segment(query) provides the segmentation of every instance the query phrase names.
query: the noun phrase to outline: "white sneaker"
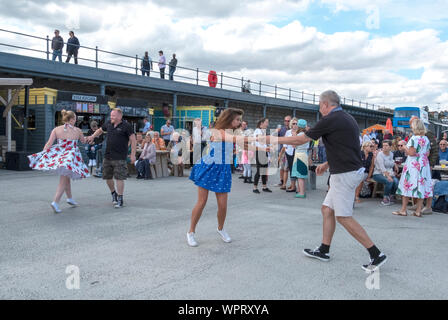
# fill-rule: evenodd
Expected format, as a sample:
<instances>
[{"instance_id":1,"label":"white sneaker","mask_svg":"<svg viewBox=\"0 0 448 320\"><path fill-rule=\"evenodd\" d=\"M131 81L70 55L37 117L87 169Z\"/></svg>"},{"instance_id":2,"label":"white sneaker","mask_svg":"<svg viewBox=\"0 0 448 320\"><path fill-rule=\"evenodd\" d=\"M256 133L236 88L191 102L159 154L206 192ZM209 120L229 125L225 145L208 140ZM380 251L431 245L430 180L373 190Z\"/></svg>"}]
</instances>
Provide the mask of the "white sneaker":
<instances>
[{"instance_id":1,"label":"white sneaker","mask_svg":"<svg viewBox=\"0 0 448 320\"><path fill-rule=\"evenodd\" d=\"M198 245L198 244L195 239L194 236L194 232L190 232L192 233L187 233L187 241L189 246L193 247L197 247Z\"/></svg>"},{"instance_id":2,"label":"white sneaker","mask_svg":"<svg viewBox=\"0 0 448 320\"><path fill-rule=\"evenodd\" d=\"M92 159L89 159L88 167L94 166L92 164Z\"/></svg>"},{"instance_id":3,"label":"white sneaker","mask_svg":"<svg viewBox=\"0 0 448 320\"><path fill-rule=\"evenodd\" d=\"M54 213L60 213L62 212L59 207L57 203L56 202L52 202L51 205L52 210L53 208Z\"/></svg>"},{"instance_id":4,"label":"white sneaker","mask_svg":"<svg viewBox=\"0 0 448 320\"><path fill-rule=\"evenodd\" d=\"M67 201L68 204L75 207L79 205L78 204L75 200L68 198Z\"/></svg>"},{"instance_id":5,"label":"white sneaker","mask_svg":"<svg viewBox=\"0 0 448 320\"><path fill-rule=\"evenodd\" d=\"M95 167L97 166L96 160L94 158L92 161L92 166Z\"/></svg>"},{"instance_id":6,"label":"white sneaker","mask_svg":"<svg viewBox=\"0 0 448 320\"><path fill-rule=\"evenodd\" d=\"M224 229L220 230L217 229L217 231L221 236L223 241L227 243L230 243L232 241L230 237L226 231Z\"/></svg>"}]
</instances>

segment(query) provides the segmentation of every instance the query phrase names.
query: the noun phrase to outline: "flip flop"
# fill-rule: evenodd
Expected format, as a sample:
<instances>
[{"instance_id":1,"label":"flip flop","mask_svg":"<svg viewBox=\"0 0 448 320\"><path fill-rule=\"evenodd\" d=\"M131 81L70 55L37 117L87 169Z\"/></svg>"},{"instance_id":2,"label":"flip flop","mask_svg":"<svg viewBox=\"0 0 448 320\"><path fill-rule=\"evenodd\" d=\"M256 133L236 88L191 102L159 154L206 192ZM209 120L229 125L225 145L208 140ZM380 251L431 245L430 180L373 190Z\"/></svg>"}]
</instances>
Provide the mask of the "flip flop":
<instances>
[{"instance_id":1,"label":"flip flop","mask_svg":"<svg viewBox=\"0 0 448 320\"><path fill-rule=\"evenodd\" d=\"M422 218L422 214L421 213L418 215L414 212L412 215L416 217Z\"/></svg>"},{"instance_id":2,"label":"flip flop","mask_svg":"<svg viewBox=\"0 0 448 320\"><path fill-rule=\"evenodd\" d=\"M405 213L403 213L399 211L395 211L393 212L392 213L392 214L402 216L407 216L407 212Z\"/></svg>"}]
</instances>

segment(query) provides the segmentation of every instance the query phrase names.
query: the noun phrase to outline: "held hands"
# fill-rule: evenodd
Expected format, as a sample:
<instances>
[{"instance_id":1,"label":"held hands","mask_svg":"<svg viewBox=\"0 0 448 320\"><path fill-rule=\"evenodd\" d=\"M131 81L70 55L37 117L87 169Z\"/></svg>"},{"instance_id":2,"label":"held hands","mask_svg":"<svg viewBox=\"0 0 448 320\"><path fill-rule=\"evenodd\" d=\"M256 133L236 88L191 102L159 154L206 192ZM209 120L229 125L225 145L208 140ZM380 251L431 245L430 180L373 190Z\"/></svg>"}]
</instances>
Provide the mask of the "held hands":
<instances>
[{"instance_id":1,"label":"held hands","mask_svg":"<svg viewBox=\"0 0 448 320\"><path fill-rule=\"evenodd\" d=\"M86 142L90 144L93 144L94 139L93 136L89 136L87 137L86 138Z\"/></svg>"}]
</instances>

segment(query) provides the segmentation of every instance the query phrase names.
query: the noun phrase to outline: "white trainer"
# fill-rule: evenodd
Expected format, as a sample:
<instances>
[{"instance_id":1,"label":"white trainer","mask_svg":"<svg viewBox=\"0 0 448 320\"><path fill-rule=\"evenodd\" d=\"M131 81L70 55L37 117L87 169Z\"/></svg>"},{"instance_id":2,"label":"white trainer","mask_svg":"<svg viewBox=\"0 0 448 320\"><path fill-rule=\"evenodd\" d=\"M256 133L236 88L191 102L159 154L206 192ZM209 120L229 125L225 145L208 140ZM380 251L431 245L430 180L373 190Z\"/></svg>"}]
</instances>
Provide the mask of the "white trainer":
<instances>
[{"instance_id":1,"label":"white trainer","mask_svg":"<svg viewBox=\"0 0 448 320\"><path fill-rule=\"evenodd\" d=\"M68 204L75 207L79 205L78 204L74 199L68 198L67 201Z\"/></svg>"},{"instance_id":2,"label":"white trainer","mask_svg":"<svg viewBox=\"0 0 448 320\"><path fill-rule=\"evenodd\" d=\"M53 208L54 213L60 213L62 212L59 207L57 203L56 202L52 202L51 205L52 210Z\"/></svg>"},{"instance_id":3,"label":"white trainer","mask_svg":"<svg viewBox=\"0 0 448 320\"><path fill-rule=\"evenodd\" d=\"M92 162L92 166L95 167L97 166L97 163L95 159L93 159Z\"/></svg>"},{"instance_id":4,"label":"white trainer","mask_svg":"<svg viewBox=\"0 0 448 320\"><path fill-rule=\"evenodd\" d=\"M187 233L187 241L189 246L193 247L197 247L198 245L198 244L195 239L194 236L194 232L190 232L192 233Z\"/></svg>"},{"instance_id":5,"label":"white trainer","mask_svg":"<svg viewBox=\"0 0 448 320\"><path fill-rule=\"evenodd\" d=\"M89 159L88 167L94 166L92 164L92 159Z\"/></svg>"},{"instance_id":6,"label":"white trainer","mask_svg":"<svg viewBox=\"0 0 448 320\"><path fill-rule=\"evenodd\" d=\"M227 243L230 243L232 240L228 234L224 229L224 228L221 230L217 229L217 231L221 236L223 241Z\"/></svg>"}]
</instances>

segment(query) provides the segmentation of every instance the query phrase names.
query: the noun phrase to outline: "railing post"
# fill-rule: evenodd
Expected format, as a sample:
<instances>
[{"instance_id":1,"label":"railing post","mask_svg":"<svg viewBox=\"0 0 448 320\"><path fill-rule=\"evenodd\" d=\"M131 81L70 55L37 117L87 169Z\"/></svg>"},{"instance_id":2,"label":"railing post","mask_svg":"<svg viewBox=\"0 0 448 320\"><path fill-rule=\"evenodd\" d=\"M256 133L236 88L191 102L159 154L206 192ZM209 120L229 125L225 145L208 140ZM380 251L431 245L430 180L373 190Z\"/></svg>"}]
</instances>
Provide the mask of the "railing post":
<instances>
[{"instance_id":1,"label":"railing post","mask_svg":"<svg viewBox=\"0 0 448 320\"><path fill-rule=\"evenodd\" d=\"M244 93L243 89L244 87L244 79L242 76L241 81L241 89Z\"/></svg>"},{"instance_id":2,"label":"railing post","mask_svg":"<svg viewBox=\"0 0 448 320\"><path fill-rule=\"evenodd\" d=\"M314 92L313 97L313 104L315 104L315 98L316 96Z\"/></svg>"},{"instance_id":3,"label":"railing post","mask_svg":"<svg viewBox=\"0 0 448 320\"><path fill-rule=\"evenodd\" d=\"M289 100L291 100L291 88L289 88Z\"/></svg>"},{"instance_id":4,"label":"railing post","mask_svg":"<svg viewBox=\"0 0 448 320\"><path fill-rule=\"evenodd\" d=\"M302 102L304 102L304 92L302 90Z\"/></svg>"},{"instance_id":5,"label":"railing post","mask_svg":"<svg viewBox=\"0 0 448 320\"><path fill-rule=\"evenodd\" d=\"M259 87L259 94L261 97L261 90L262 84L260 80Z\"/></svg>"},{"instance_id":6,"label":"railing post","mask_svg":"<svg viewBox=\"0 0 448 320\"><path fill-rule=\"evenodd\" d=\"M277 98L277 85L275 85L275 98Z\"/></svg>"},{"instance_id":7,"label":"railing post","mask_svg":"<svg viewBox=\"0 0 448 320\"><path fill-rule=\"evenodd\" d=\"M344 106L346 103L346 98L344 96Z\"/></svg>"},{"instance_id":8,"label":"railing post","mask_svg":"<svg viewBox=\"0 0 448 320\"><path fill-rule=\"evenodd\" d=\"M361 101L359 101L359 106L361 109Z\"/></svg>"},{"instance_id":9,"label":"railing post","mask_svg":"<svg viewBox=\"0 0 448 320\"><path fill-rule=\"evenodd\" d=\"M49 60L49 38L48 34L46 38L47 44L47 60Z\"/></svg>"},{"instance_id":10,"label":"railing post","mask_svg":"<svg viewBox=\"0 0 448 320\"><path fill-rule=\"evenodd\" d=\"M223 87L223 74L221 71L221 90Z\"/></svg>"},{"instance_id":11,"label":"railing post","mask_svg":"<svg viewBox=\"0 0 448 320\"><path fill-rule=\"evenodd\" d=\"M196 74L196 82L198 86L199 83L199 70L197 67Z\"/></svg>"},{"instance_id":12,"label":"railing post","mask_svg":"<svg viewBox=\"0 0 448 320\"><path fill-rule=\"evenodd\" d=\"M354 106L354 99L352 99L352 106Z\"/></svg>"},{"instance_id":13,"label":"railing post","mask_svg":"<svg viewBox=\"0 0 448 320\"><path fill-rule=\"evenodd\" d=\"M95 51L96 54L95 61L96 68L98 68L98 46L96 46Z\"/></svg>"}]
</instances>

